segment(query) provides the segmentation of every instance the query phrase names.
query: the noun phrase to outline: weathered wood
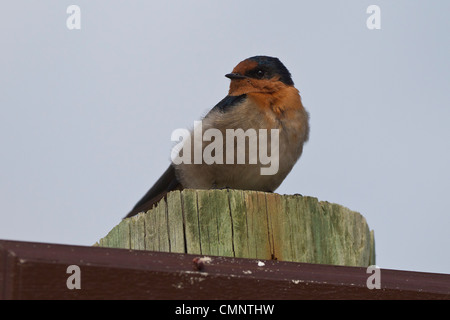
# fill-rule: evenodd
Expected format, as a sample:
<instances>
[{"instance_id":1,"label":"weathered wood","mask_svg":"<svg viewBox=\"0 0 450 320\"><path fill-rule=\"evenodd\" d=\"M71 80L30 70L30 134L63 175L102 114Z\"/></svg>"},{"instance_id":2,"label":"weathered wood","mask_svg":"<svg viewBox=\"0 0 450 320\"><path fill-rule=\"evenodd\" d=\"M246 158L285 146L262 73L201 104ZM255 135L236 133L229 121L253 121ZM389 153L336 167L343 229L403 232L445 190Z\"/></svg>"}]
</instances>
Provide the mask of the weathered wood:
<instances>
[{"instance_id":1,"label":"weathered wood","mask_svg":"<svg viewBox=\"0 0 450 320\"><path fill-rule=\"evenodd\" d=\"M169 252L261 259L274 259L286 261L355 266L366 266L375 264L375 255L374 236L362 215L340 205L319 201L315 198L298 195L283 195L253 191L231 190L184 190L171 192L151 210L123 221L97 244L102 247L110 247Z\"/></svg>"},{"instance_id":2,"label":"weathered wood","mask_svg":"<svg viewBox=\"0 0 450 320\"><path fill-rule=\"evenodd\" d=\"M137 250L145 250L145 222L144 213L139 213L138 215L134 216L130 219L129 225L130 229L130 248L133 248Z\"/></svg>"},{"instance_id":3,"label":"weathered wood","mask_svg":"<svg viewBox=\"0 0 450 320\"><path fill-rule=\"evenodd\" d=\"M183 253L185 252L184 231L184 224L183 219L182 210L181 197L179 192L170 192L167 197L167 213L168 235L170 247L170 252Z\"/></svg>"}]
</instances>

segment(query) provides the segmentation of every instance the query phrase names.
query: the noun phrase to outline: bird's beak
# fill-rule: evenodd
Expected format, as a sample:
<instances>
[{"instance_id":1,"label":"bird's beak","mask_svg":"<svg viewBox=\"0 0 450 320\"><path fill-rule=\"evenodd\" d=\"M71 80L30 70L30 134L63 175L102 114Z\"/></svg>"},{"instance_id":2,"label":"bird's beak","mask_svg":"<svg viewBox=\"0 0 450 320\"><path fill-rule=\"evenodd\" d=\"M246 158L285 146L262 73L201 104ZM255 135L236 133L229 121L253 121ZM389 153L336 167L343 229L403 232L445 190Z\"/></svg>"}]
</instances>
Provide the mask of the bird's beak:
<instances>
[{"instance_id":1,"label":"bird's beak","mask_svg":"<svg viewBox=\"0 0 450 320\"><path fill-rule=\"evenodd\" d=\"M246 78L246 76L236 73L228 73L230 74L226 74L225 76L230 79L232 80L235 79L242 79Z\"/></svg>"}]
</instances>

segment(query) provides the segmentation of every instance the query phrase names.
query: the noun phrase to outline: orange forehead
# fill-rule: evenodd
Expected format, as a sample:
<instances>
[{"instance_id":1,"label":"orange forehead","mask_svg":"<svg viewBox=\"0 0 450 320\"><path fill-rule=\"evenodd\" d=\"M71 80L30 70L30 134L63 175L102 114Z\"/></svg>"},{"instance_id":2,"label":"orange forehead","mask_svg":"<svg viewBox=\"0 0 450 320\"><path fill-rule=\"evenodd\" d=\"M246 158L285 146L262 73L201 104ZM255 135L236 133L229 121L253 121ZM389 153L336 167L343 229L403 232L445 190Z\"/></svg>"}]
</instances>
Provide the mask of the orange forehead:
<instances>
[{"instance_id":1,"label":"orange forehead","mask_svg":"<svg viewBox=\"0 0 450 320\"><path fill-rule=\"evenodd\" d=\"M245 74L248 71L253 69L259 64L255 61L251 60L248 59L241 62L234 68L232 72L235 73L241 74L241 75Z\"/></svg>"}]
</instances>

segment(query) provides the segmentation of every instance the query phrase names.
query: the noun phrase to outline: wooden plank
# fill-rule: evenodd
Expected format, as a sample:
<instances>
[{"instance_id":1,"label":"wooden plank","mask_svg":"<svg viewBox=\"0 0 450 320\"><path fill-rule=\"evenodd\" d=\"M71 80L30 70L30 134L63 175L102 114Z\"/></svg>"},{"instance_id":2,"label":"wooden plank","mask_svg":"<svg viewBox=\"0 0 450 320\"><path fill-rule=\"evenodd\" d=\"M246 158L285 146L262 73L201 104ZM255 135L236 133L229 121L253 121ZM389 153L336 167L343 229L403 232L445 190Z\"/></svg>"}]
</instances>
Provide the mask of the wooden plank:
<instances>
[{"instance_id":1,"label":"wooden plank","mask_svg":"<svg viewBox=\"0 0 450 320\"><path fill-rule=\"evenodd\" d=\"M294 234L295 252L296 259L292 261L317 261L315 254L316 248L315 250L313 235L313 226L312 215L313 213L307 210L306 203L309 199L317 201L317 199L308 197L298 196L293 196L292 201L296 204L292 207L297 211L292 213L293 219Z\"/></svg>"},{"instance_id":2,"label":"wooden plank","mask_svg":"<svg viewBox=\"0 0 450 320\"><path fill-rule=\"evenodd\" d=\"M284 218L285 206L284 207L285 202L282 197L278 194L274 193L266 193L266 201L268 218L269 240L270 244L271 258L276 260L280 260L289 261L284 257L289 255L289 253L286 254L286 251L290 252L290 246L284 238L287 233L283 231L287 225L287 224Z\"/></svg>"},{"instance_id":3,"label":"wooden plank","mask_svg":"<svg viewBox=\"0 0 450 320\"><path fill-rule=\"evenodd\" d=\"M198 211L200 231L200 239L202 251L203 254L207 254L229 256L233 256L233 247L231 215L229 211L229 204L227 190L206 190L201 192L197 192L198 202Z\"/></svg>"},{"instance_id":4,"label":"wooden plank","mask_svg":"<svg viewBox=\"0 0 450 320\"><path fill-rule=\"evenodd\" d=\"M146 250L145 243L145 214L143 213L139 213L138 215L134 216L129 220L130 234L130 249L142 250Z\"/></svg>"},{"instance_id":5,"label":"wooden plank","mask_svg":"<svg viewBox=\"0 0 450 320\"><path fill-rule=\"evenodd\" d=\"M333 259L337 264L355 266L364 263L368 265L370 260L370 248L371 240L370 231L368 228L364 218L358 213L352 212L347 208L335 204L323 203L322 208L329 213L331 223L332 223L333 236L335 240L334 244L337 249L330 253Z\"/></svg>"},{"instance_id":6,"label":"wooden plank","mask_svg":"<svg viewBox=\"0 0 450 320\"><path fill-rule=\"evenodd\" d=\"M234 253L234 256L239 257L249 257L249 239L248 230L247 217L244 194L242 190L228 190L229 196L229 206L231 215L232 227L232 237Z\"/></svg>"},{"instance_id":7,"label":"wooden plank","mask_svg":"<svg viewBox=\"0 0 450 320\"><path fill-rule=\"evenodd\" d=\"M209 191L205 192L197 193L198 213L199 221L200 239L202 254L213 255L217 255L218 251L218 237L217 224L216 213L213 205L210 201Z\"/></svg>"},{"instance_id":8,"label":"wooden plank","mask_svg":"<svg viewBox=\"0 0 450 320\"><path fill-rule=\"evenodd\" d=\"M296 250L297 243L297 239L299 235L296 231L295 226L297 220L295 216L297 208L296 205L295 196L291 195L287 195L283 197L284 201L284 211L283 216L284 224L283 222L284 228L281 230L280 235L283 241L281 245L285 248L282 255L284 261L300 261L298 255L298 250Z\"/></svg>"},{"instance_id":9,"label":"wooden plank","mask_svg":"<svg viewBox=\"0 0 450 320\"><path fill-rule=\"evenodd\" d=\"M156 207L146 213L145 218L145 246L147 250L151 250L162 251L170 252L170 246L168 230L167 206L165 201L160 201Z\"/></svg>"},{"instance_id":10,"label":"wooden plank","mask_svg":"<svg viewBox=\"0 0 450 320\"><path fill-rule=\"evenodd\" d=\"M232 218L230 211L229 199L229 195L228 190L211 190L210 197L211 201L215 204L213 209L216 215L218 232L218 256L234 257L233 241Z\"/></svg>"},{"instance_id":11,"label":"wooden plank","mask_svg":"<svg viewBox=\"0 0 450 320\"><path fill-rule=\"evenodd\" d=\"M304 210L310 213L312 235L311 244L314 254L314 259L317 263L330 264L334 264L335 261L332 258L334 248L333 243L334 239L331 236L332 232L330 222L328 218L327 212L323 210L318 199L311 197L303 197L304 205Z\"/></svg>"},{"instance_id":12,"label":"wooden plank","mask_svg":"<svg viewBox=\"0 0 450 320\"><path fill-rule=\"evenodd\" d=\"M118 248L131 248L130 239L130 231L129 220L123 220L109 232L106 237L100 240L100 245L105 247Z\"/></svg>"},{"instance_id":13,"label":"wooden plank","mask_svg":"<svg viewBox=\"0 0 450 320\"><path fill-rule=\"evenodd\" d=\"M197 194L195 190L190 189L186 189L181 193L183 216L184 214L184 219L185 229L186 253L195 254L201 254L200 231L199 226L199 222L197 202Z\"/></svg>"},{"instance_id":14,"label":"wooden plank","mask_svg":"<svg viewBox=\"0 0 450 320\"><path fill-rule=\"evenodd\" d=\"M167 194L167 217L168 233L170 241L170 252L179 253L185 253L184 226L182 204L181 198L180 191L175 191Z\"/></svg>"},{"instance_id":15,"label":"wooden plank","mask_svg":"<svg viewBox=\"0 0 450 320\"><path fill-rule=\"evenodd\" d=\"M125 219L104 238L99 241L98 245L104 247L131 248L171 252L215 255L302 262L357 266L367 266L375 263L375 251L374 236L362 215L343 206L326 202L319 202L317 198L298 195L283 195L253 191L231 190L185 190L171 192L154 208L131 219Z\"/></svg>"},{"instance_id":16,"label":"wooden plank","mask_svg":"<svg viewBox=\"0 0 450 320\"><path fill-rule=\"evenodd\" d=\"M0 299L211 299L259 299L263 300L298 299L450 299L450 275L381 269L380 289L368 289L367 284L368 277L372 275L363 267L334 266L319 264L296 263L283 261L231 258L210 256L200 269L194 267L193 261L200 256L193 255L94 247L73 246L0 240ZM66 283L69 276L66 269L71 265L77 265L80 269L81 289L68 289Z\"/></svg>"},{"instance_id":17,"label":"wooden plank","mask_svg":"<svg viewBox=\"0 0 450 320\"><path fill-rule=\"evenodd\" d=\"M375 265L376 263L376 258L375 243L375 239L374 230L371 230L370 233L370 256L369 265Z\"/></svg>"},{"instance_id":18,"label":"wooden plank","mask_svg":"<svg viewBox=\"0 0 450 320\"><path fill-rule=\"evenodd\" d=\"M249 253L247 258L270 259L271 257L271 250L269 238L269 232L267 212L265 193L252 191L246 191L244 194L246 208L248 232L248 241Z\"/></svg>"}]
</instances>

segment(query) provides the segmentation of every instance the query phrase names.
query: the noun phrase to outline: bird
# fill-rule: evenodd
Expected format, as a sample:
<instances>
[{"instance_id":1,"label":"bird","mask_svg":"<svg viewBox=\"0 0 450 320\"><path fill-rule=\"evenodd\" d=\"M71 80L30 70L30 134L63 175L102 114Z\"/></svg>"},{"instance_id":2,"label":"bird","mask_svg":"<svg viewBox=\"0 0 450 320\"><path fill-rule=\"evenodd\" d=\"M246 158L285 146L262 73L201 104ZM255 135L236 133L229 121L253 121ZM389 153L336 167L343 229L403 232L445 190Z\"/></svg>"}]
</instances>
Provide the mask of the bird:
<instances>
[{"instance_id":1,"label":"bird","mask_svg":"<svg viewBox=\"0 0 450 320\"><path fill-rule=\"evenodd\" d=\"M261 168L267 167L267 163L263 164L261 159L257 157L256 164L254 157L252 163L239 163L223 161L209 164L202 162L171 163L167 169L146 194L142 197L124 218L129 218L139 213L148 211L171 191L187 189L235 189L274 192L286 177L302 154L304 144L309 140L309 115L302 103L299 90L295 88L291 74L281 61L275 57L257 55L246 59L238 63L231 72L225 75L230 81L228 94L207 113L201 121L203 133L210 129L215 129L226 136L227 130L236 130L240 129L245 132L252 128L258 133L262 129L271 130L275 129L278 134L278 167L274 174L261 174ZM250 157L250 137L247 136L249 143L244 146L246 159ZM222 149L216 152L226 150L226 142L219 140L218 144ZM205 151L207 146L206 141L201 141L201 150ZM267 141L271 143L274 137L270 136ZM195 128L189 132L193 138ZM237 153L230 159L236 161ZM273 147L271 153L277 150Z\"/></svg>"}]
</instances>

